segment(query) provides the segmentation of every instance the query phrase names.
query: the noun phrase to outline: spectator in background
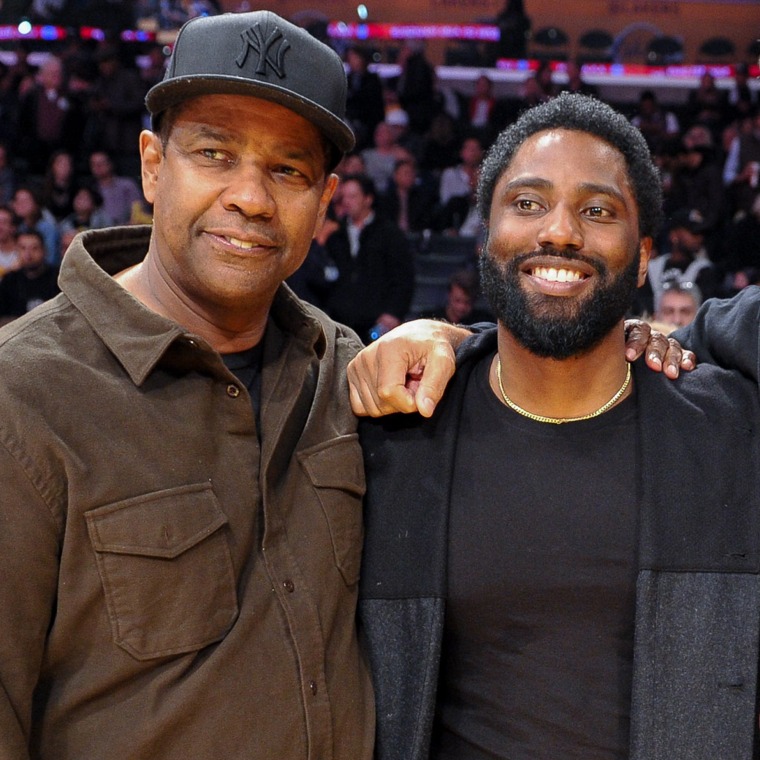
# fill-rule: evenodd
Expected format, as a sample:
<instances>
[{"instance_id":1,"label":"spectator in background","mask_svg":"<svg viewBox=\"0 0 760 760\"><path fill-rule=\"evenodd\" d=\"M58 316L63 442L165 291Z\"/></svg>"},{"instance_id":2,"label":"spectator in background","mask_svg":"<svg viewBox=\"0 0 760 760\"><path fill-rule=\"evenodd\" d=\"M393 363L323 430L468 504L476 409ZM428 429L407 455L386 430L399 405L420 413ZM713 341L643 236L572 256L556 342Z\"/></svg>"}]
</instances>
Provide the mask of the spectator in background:
<instances>
[{"instance_id":1,"label":"spectator in background","mask_svg":"<svg viewBox=\"0 0 760 760\"><path fill-rule=\"evenodd\" d=\"M733 220L727 225L721 259L721 265L727 276L727 281L723 295L730 295L738 289L734 281L734 275L738 272L751 268L760 268L760 193L755 198L749 212L737 219Z\"/></svg>"},{"instance_id":2,"label":"spectator in background","mask_svg":"<svg viewBox=\"0 0 760 760\"><path fill-rule=\"evenodd\" d=\"M559 86L554 82L551 62L547 60L541 60L535 73L535 77L538 85L544 97L544 100L550 99L559 94Z\"/></svg>"},{"instance_id":3,"label":"spectator in background","mask_svg":"<svg viewBox=\"0 0 760 760\"><path fill-rule=\"evenodd\" d=\"M727 103L729 111L728 119L733 120L740 119L745 117L751 115L757 103L756 93L749 86L749 68L745 62L739 62L734 68L734 81L727 97Z\"/></svg>"},{"instance_id":4,"label":"spectator in background","mask_svg":"<svg viewBox=\"0 0 760 760\"><path fill-rule=\"evenodd\" d=\"M23 315L42 303L52 298L60 292L57 282L58 270L46 261L46 252L42 237L37 231L19 232L17 241L20 268L5 275L0 282L0 323L5 324Z\"/></svg>"},{"instance_id":5,"label":"spectator in background","mask_svg":"<svg viewBox=\"0 0 760 760\"><path fill-rule=\"evenodd\" d=\"M704 124L710 128L715 139L719 137L726 120L728 110L726 92L718 88L714 77L708 70L702 74L697 88L689 92L687 104L687 111L692 122L698 122Z\"/></svg>"},{"instance_id":6,"label":"spectator in background","mask_svg":"<svg viewBox=\"0 0 760 760\"><path fill-rule=\"evenodd\" d=\"M598 90L595 86L588 83L582 78L582 66L579 61L573 59L567 62L566 70L568 81L560 89L567 92L581 94L598 97Z\"/></svg>"},{"instance_id":7,"label":"spectator in background","mask_svg":"<svg viewBox=\"0 0 760 760\"><path fill-rule=\"evenodd\" d=\"M2 120L0 120L3 139L15 140L17 133L18 105L20 97L33 86L37 70L28 60L31 49L31 44L29 40L22 39L18 41L14 49L15 61L5 69L0 88L2 95Z\"/></svg>"},{"instance_id":8,"label":"spectator in background","mask_svg":"<svg viewBox=\"0 0 760 760\"><path fill-rule=\"evenodd\" d=\"M640 94L638 109L631 119L631 123L641 131L651 151L656 153L661 151L668 140L680 135L680 123L673 112L665 109L659 102L654 90L645 90Z\"/></svg>"},{"instance_id":9,"label":"spectator in background","mask_svg":"<svg viewBox=\"0 0 760 760\"><path fill-rule=\"evenodd\" d=\"M649 261L647 283L642 289L650 289L653 297L653 307L647 310L656 313L659 309L659 301L666 288L678 284L691 283L698 286L703 297L708 298L718 295L719 277L707 254L704 244L704 225L699 213L688 209L680 209L672 215L668 225L667 242L667 250Z\"/></svg>"},{"instance_id":10,"label":"spectator in background","mask_svg":"<svg viewBox=\"0 0 760 760\"><path fill-rule=\"evenodd\" d=\"M714 147L716 144L711 131L708 126L698 123L690 125L683 135L682 143L687 150L697 147Z\"/></svg>"},{"instance_id":11,"label":"spectator in background","mask_svg":"<svg viewBox=\"0 0 760 760\"><path fill-rule=\"evenodd\" d=\"M346 62L348 63L346 117L356 136L358 150L369 147L377 125L384 120L385 110L382 85L379 76L368 69L371 58L370 51L361 46L351 45L346 52Z\"/></svg>"},{"instance_id":12,"label":"spectator in background","mask_svg":"<svg viewBox=\"0 0 760 760\"><path fill-rule=\"evenodd\" d=\"M400 51L398 61L401 66L401 73L395 84L395 88L401 107L408 113L410 120L410 129L420 135L426 133L436 111L435 90L434 91L435 78L434 69L425 56L424 43L420 40L406 40Z\"/></svg>"},{"instance_id":13,"label":"spectator in background","mask_svg":"<svg viewBox=\"0 0 760 760\"><path fill-rule=\"evenodd\" d=\"M732 274L732 288L725 291L726 296L729 297L736 295L742 290L752 285L756 286L760 286L760 267L755 266L753 267L745 267Z\"/></svg>"},{"instance_id":14,"label":"spectator in background","mask_svg":"<svg viewBox=\"0 0 760 760\"><path fill-rule=\"evenodd\" d=\"M0 278L4 277L7 273L18 268L19 264L19 260L16 239L16 220L15 215L10 207L4 205L0 205Z\"/></svg>"},{"instance_id":15,"label":"spectator in background","mask_svg":"<svg viewBox=\"0 0 760 760\"><path fill-rule=\"evenodd\" d=\"M527 55L527 46L531 28L531 20L525 11L523 0L507 0L504 7L495 18L500 32L499 40L496 46L496 58L525 59Z\"/></svg>"},{"instance_id":16,"label":"spectator in background","mask_svg":"<svg viewBox=\"0 0 760 760\"><path fill-rule=\"evenodd\" d=\"M112 220L115 225L127 224L130 222L133 206L136 201L142 201L142 194L136 182L129 177L116 176L114 172L114 165L109 155L104 151L98 150L91 153L89 159L89 167L97 189L103 198L103 210Z\"/></svg>"},{"instance_id":17,"label":"spectator in background","mask_svg":"<svg viewBox=\"0 0 760 760\"><path fill-rule=\"evenodd\" d=\"M542 61L539 66L536 72L526 78L522 85L521 96L524 107L529 108L546 102L558 94L558 88L553 84L550 63L547 61Z\"/></svg>"},{"instance_id":18,"label":"spectator in background","mask_svg":"<svg viewBox=\"0 0 760 760\"><path fill-rule=\"evenodd\" d=\"M431 228L437 197L421 182L417 172L416 163L413 158L404 158L397 161L389 188L377 200L378 213L396 223L404 233L417 232Z\"/></svg>"},{"instance_id":19,"label":"spectator in background","mask_svg":"<svg viewBox=\"0 0 760 760\"><path fill-rule=\"evenodd\" d=\"M474 324L480 322L493 321L493 315L488 311L476 308L475 304L479 294L479 284L477 272L473 270L462 269L452 274L449 281L446 303L437 310L421 314L420 318L442 319L452 324Z\"/></svg>"},{"instance_id":20,"label":"spectator in background","mask_svg":"<svg viewBox=\"0 0 760 760\"><path fill-rule=\"evenodd\" d=\"M355 152L348 153L341 161L335 169L335 173L342 177L351 174L362 174L366 173L366 165L361 153Z\"/></svg>"},{"instance_id":21,"label":"spectator in background","mask_svg":"<svg viewBox=\"0 0 760 760\"><path fill-rule=\"evenodd\" d=\"M11 163L8 144L4 141L0 139L0 205L4 205L11 202L16 186L16 173Z\"/></svg>"},{"instance_id":22,"label":"spectator in background","mask_svg":"<svg viewBox=\"0 0 760 760\"><path fill-rule=\"evenodd\" d=\"M366 168L366 173L372 181L377 192L382 193L386 191L390 182L396 163L399 159L410 157L408 152L401 148L396 141L394 131L391 125L384 121L375 127L373 146L360 152Z\"/></svg>"},{"instance_id":23,"label":"spectator in background","mask_svg":"<svg viewBox=\"0 0 760 760\"><path fill-rule=\"evenodd\" d=\"M99 144L101 133L100 121L92 113L90 108L93 88L98 75L98 66L94 58L94 51L87 47L81 47L78 52L73 53L67 64L68 77L67 88L68 96L77 110L82 115L83 123L80 138L73 151L77 168L85 163L90 151Z\"/></svg>"},{"instance_id":24,"label":"spectator in background","mask_svg":"<svg viewBox=\"0 0 760 760\"><path fill-rule=\"evenodd\" d=\"M444 170L441 176L439 188L439 200L443 207L454 197L469 197L476 182L480 164L483 156L483 147L479 138L473 136L465 138L459 152L460 163Z\"/></svg>"},{"instance_id":25,"label":"spectator in background","mask_svg":"<svg viewBox=\"0 0 760 760\"><path fill-rule=\"evenodd\" d=\"M58 223L73 211L73 199L76 188L76 179L73 155L67 149L58 149L51 155L43 181L41 199L42 203L51 213Z\"/></svg>"},{"instance_id":26,"label":"spectator in background","mask_svg":"<svg viewBox=\"0 0 760 760\"><path fill-rule=\"evenodd\" d=\"M374 213L375 192L371 179L362 175L348 175L343 180L342 204L345 215L338 229L327 239L325 247L330 258L337 268L337 277L326 300L326 310L335 319L351 327L365 340L371 340L371 329L378 327L380 332L386 332L404 321L408 313L414 289L414 265L405 235L396 224Z\"/></svg>"},{"instance_id":27,"label":"spectator in background","mask_svg":"<svg viewBox=\"0 0 760 760\"><path fill-rule=\"evenodd\" d=\"M478 238L482 232L482 221L477 208L477 186L479 175L479 167L471 180L471 186L468 194L451 196L447 202L439 205L435 216L434 229L448 235L472 238Z\"/></svg>"},{"instance_id":28,"label":"spectator in background","mask_svg":"<svg viewBox=\"0 0 760 760\"><path fill-rule=\"evenodd\" d=\"M474 92L467 104L467 121L470 132L475 131L486 139L492 129L491 121L496 101L493 92L493 82L485 75L481 75L476 79Z\"/></svg>"},{"instance_id":29,"label":"spectator in background","mask_svg":"<svg viewBox=\"0 0 760 760\"><path fill-rule=\"evenodd\" d=\"M728 188L731 214L745 215L752 207L755 199L760 192L760 108L756 108L752 116L749 131L740 131L732 140L724 166L723 175L724 184Z\"/></svg>"},{"instance_id":30,"label":"spectator in background","mask_svg":"<svg viewBox=\"0 0 760 760\"><path fill-rule=\"evenodd\" d=\"M687 209L691 212L695 212L702 218L702 227L708 252L712 257L726 212L725 192L722 180L722 167L713 145L693 144L687 141L682 141L676 160L665 210Z\"/></svg>"},{"instance_id":31,"label":"spectator in background","mask_svg":"<svg viewBox=\"0 0 760 760\"><path fill-rule=\"evenodd\" d=\"M11 206L18 220L17 230L19 235L24 232L36 232L42 237L47 263L53 265L59 263L59 233L55 219L49 210L42 205L40 196L37 189L28 184L19 186L14 194Z\"/></svg>"},{"instance_id":32,"label":"spectator in background","mask_svg":"<svg viewBox=\"0 0 760 760\"><path fill-rule=\"evenodd\" d=\"M412 156L416 159L421 154L423 142L423 136L417 132L410 129L410 121L409 116L406 111L400 108L392 108L386 111L385 119L385 123L390 127L394 143L404 151Z\"/></svg>"},{"instance_id":33,"label":"spectator in background","mask_svg":"<svg viewBox=\"0 0 760 760\"><path fill-rule=\"evenodd\" d=\"M61 260L62 260L74 238L79 234L77 230L72 229L61 232L60 240L60 256Z\"/></svg>"},{"instance_id":34,"label":"spectator in background","mask_svg":"<svg viewBox=\"0 0 760 760\"><path fill-rule=\"evenodd\" d=\"M82 117L75 109L76 102L69 99L64 84L63 64L58 57L51 55L40 66L34 86L20 99L18 117L18 135L16 151L19 157L25 161L28 173L42 175L45 171L52 153L57 149L73 149L81 135Z\"/></svg>"},{"instance_id":35,"label":"spectator in background","mask_svg":"<svg viewBox=\"0 0 760 760\"><path fill-rule=\"evenodd\" d=\"M420 169L423 171L439 178L443 170L457 163L460 146L455 119L447 111L439 111L432 119L430 128L424 137L421 149Z\"/></svg>"},{"instance_id":36,"label":"spectator in background","mask_svg":"<svg viewBox=\"0 0 760 760\"><path fill-rule=\"evenodd\" d=\"M164 52L165 46L159 43L155 43L149 47L146 56L147 60L146 64L139 69L139 75L143 83L143 86L146 91L163 79L165 72L167 59Z\"/></svg>"},{"instance_id":37,"label":"spectator in background","mask_svg":"<svg viewBox=\"0 0 760 760\"><path fill-rule=\"evenodd\" d=\"M145 112L144 101L146 86L135 69L125 67L121 59L121 51L116 45L106 44L95 55L98 67L98 75L93 84L89 102L90 136L96 148L108 152L119 173L132 177L139 177L139 156L137 150Z\"/></svg>"},{"instance_id":38,"label":"spectator in background","mask_svg":"<svg viewBox=\"0 0 760 760\"><path fill-rule=\"evenodd\" d=\"M59 225L61 234L70 231L83 231L89 229L100 229L111 226L113 222L108 215L102 208L103 202L102 196L92 184L86 182L79 185L73 199L73 210Z\"/></svg>"},{"instance_id":39,"label":"spectator in background","mask_svg":"<svg viewBox=\"0 0 760 760\"><path fill-rule=\"evenodd\" d=\"M702 302L702 296L698 287L692 283L686 282L680 283L676 282L668 286L661 295L658 307L654 316L656 322L669 326L674 329L688 325L694 320L698 309Z\"/></svg>"}]
</instances>

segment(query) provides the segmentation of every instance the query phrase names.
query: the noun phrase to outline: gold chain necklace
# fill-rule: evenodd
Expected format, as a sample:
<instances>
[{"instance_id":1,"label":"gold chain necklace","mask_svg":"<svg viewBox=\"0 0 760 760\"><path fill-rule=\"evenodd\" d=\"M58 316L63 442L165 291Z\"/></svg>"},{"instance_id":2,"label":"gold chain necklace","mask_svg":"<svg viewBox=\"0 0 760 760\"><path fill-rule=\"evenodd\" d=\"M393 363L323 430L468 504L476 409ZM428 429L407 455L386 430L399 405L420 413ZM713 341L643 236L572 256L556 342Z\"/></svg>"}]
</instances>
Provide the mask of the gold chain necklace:
<instances>
[{"instance_id":1,"label":"gold chain necklace","mask_svg":"<svg viewBox=\"0 0 760 760\"><path fill-rule=\"evenodd\" d=\"M627 362L627 371L625 379L619 390L603 405L595 411L582 416L565 418L558 418L539 415L534 414L522 408L510 399L505 392L502 381L501 364L500 356L497 359L497 376L499 388L504 402L509 408L523 416L535 421L543 423L560 424L587 420L598 416L610 409L623 395L629 386L632 374L631 369L631 364Z\"/></svg>"}]
</instances>

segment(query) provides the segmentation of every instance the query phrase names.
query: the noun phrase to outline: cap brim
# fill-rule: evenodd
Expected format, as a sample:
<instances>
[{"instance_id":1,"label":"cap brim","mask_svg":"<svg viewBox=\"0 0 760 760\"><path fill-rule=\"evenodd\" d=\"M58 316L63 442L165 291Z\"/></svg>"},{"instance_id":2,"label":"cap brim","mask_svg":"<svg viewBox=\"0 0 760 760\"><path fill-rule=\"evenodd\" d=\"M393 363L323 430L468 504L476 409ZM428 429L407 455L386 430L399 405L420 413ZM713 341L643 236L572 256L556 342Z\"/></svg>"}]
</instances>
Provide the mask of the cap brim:
<instances>
[{"instance_id":1,"label":"cap brim","mask_svg":"<svg viewBox=\"0 0 760 760\"><path fill-rule=\"evenodd\" d=\"M329 111L308 99L299 97L291 91L268 83L252 81L248 78L218 75L189 75L184 77L158 83L149 90L146 97L146 104L154 122L159 115L170 107L195 97L214 94L225 94L242 95L261 98L281 105L293 111L317 126L342 154L349 152L355 147L355 137L350 127Z\"/></svg>"}]
</instances>

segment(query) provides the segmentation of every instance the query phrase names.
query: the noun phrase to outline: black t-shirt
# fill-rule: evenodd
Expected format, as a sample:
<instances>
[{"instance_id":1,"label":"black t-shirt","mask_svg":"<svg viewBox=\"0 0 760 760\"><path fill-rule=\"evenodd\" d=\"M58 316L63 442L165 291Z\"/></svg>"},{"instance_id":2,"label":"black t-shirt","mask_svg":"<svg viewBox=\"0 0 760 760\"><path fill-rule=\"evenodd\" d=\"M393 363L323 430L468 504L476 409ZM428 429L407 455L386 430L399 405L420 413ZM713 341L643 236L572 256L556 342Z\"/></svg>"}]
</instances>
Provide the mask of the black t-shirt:
<instances>
[{"instance_id":1,"label":"black t-shirt","mask_svg":"<svg viewBox=\"0 0 760 760\"><path fill-rule=\"evenodd\" d=\"M246 387L250 396L256 423L257 434L260 438L260 420L259 416L261 389L261 379L263 348L263 340L254 347L242 351L221 355L225 365Z\"/></svg>"},{"instance_id":2,"label":"black t-shirt","mask_svg":"<svg viewBox=\"0 0 760 760\"><path fill-rule=\"evenodd\" d=\"M637 522L636 487L636 407L633 395L599 418L561 425L534 422L505 407L488 386L489 355L474 372L466 392L455 467L449 534L448 597L434 760L462 760L583 758L589 760L627 758L632 664Z\"/></svg>"}]
</instances>

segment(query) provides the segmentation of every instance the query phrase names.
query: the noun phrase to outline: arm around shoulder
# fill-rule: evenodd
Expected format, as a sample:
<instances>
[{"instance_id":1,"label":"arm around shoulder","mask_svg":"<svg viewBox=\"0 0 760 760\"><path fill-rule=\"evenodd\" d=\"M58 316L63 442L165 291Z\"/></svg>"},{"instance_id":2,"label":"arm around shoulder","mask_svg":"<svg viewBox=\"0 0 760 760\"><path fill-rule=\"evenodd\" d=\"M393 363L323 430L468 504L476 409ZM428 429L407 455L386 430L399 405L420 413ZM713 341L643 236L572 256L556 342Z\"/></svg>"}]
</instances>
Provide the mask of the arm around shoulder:
<instances>
[{"instance_id":1,"label":"arm around shoulder","mask_svg":"<svg viewBox=\"0 0 760 760\"><path fill-rule=\"evenodd\" d=\"M700 362L714 363L729 369L736 369L757 382L760 372L760 287L750 286L731 299L709 299L700 308L693 322L689 325L676 331L673 335L680 343L695 352Z\"/></svg>"}]
</instances>

